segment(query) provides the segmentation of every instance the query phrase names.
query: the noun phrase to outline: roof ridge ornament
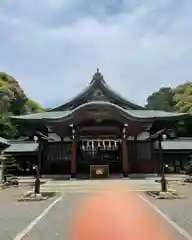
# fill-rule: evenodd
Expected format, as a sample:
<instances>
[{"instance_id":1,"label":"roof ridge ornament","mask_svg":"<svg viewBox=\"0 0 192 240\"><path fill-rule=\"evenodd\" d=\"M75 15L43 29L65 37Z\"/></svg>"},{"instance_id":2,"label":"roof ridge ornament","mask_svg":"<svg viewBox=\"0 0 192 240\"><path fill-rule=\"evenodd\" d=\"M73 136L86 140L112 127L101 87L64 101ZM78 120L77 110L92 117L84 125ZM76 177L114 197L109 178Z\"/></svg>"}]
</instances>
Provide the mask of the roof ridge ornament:
<instances>
[{"instance_id":1,"label":"roof ridge ornament","mask_svg":"<svg viewBox=\"0 0 192 240\"><path fill-rule=\"evenodd\" d=\"M90 83L91 84L96 81L100 81L104 83L106 83L103 76L99 70L99 68L97 68L97 70L95 74L94 74Z\"/></svg>"}]
</instances>

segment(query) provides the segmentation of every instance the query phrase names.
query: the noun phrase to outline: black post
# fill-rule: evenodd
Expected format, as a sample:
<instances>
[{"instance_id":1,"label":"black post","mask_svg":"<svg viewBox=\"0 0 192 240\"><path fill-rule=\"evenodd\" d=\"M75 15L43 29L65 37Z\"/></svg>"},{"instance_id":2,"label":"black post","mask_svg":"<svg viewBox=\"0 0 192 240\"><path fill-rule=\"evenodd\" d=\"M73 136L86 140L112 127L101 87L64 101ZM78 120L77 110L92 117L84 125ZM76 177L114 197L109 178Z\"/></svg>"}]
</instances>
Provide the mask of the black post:
<instances>
[{"instance_id":1,"label":"black post","mask_svg":"<svg viewBox=\"0 0 192 240\"><path fill-rule=\"evenodd\" d=\"M35 166L36 173L35 188L34 194L35 192L35 194L39 194L40 192L40 176L38 166Z\"/></svg>"},{"instance_id":2,"label":"black post","mask_svg":"<svg viewBox=\"0 0 192 240\"><path fill-rule=\"evenodd\" d=\"M40 179L41 163L42 147L44 139L43 140L44 136L45 135L41 135L37 138L39 138L39 144L38 157L38 161L37 165L34 166L34 168L36 171L35 189L35 194L40 194Z\"/></svg>"},{"instance_id":3,"label":"black post","mask_svg":"<svg viewBox=\"0 0 192 240\"><path fill-rule=\"evenodd\" d=\"M47 136L42 133L38 131L38 132L35 133L37 134L39 141L39 146L38 161L38 165L35 165L34 168L36 171L35 189L35 194L39 194L40 192L40 179L41 163L41 155L44 142L44 141L48 141L48 138ZM54 139L49 138L50 140L54 141Z\"/></svg>"},{"instance_id":4,"label":"black post","mask_svg":"<svg viewBox=\"0 0 192 240\"><path fill-rule=\"evenodd\" d=\"M165 167L163 155L161 140L161 136L158 140L159 150L160 157L161 171L160 169L161 173L161 181L160 179L161 187L161 192L167 192L167 181L165 177Z\"/></svg>"}]
</instances>

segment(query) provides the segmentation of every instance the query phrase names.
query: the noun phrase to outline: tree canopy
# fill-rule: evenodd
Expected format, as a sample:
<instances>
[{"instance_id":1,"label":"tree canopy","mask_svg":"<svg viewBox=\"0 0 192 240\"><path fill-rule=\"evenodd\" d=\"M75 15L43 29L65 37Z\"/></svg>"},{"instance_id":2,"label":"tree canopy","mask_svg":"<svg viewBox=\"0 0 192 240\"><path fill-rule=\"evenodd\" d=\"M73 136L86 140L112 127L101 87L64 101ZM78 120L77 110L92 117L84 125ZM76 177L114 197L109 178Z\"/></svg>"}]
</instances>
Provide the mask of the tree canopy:
<instances>
[{"instance_id":1,"label":"tree canopy","mask_svg":"<svg viewBox=\"0 0 192 240\"><path fill-rule=\"evenodd\" d=\"M174 95L173 90L169 87L163 87L165 88L160 88L159 91L152 93L147 99L147 108L149 109L156 110L160 110L169 111L169 112L174 110Z\"/></svg>"},{"instance_id":2,"label":"tree canopy","mask_svg":"<svg viewBox=\"0 0 192 240\"><path fill-rule=\"evenodd\" d=\"M186 82L188 83L181 84L174 88L166 87L161 88L157 91L153 93L147 98L147 102L146 106L148 109L157 110L171 111L175 111L183 113L192 113L192 82Z\"/></svg>"},{"instance_id":3,"label":"tree canopy","mask_svg":"<svg viewBox=\"0 0 192 240\"><path fill-rule=\"evenodd\" d=\"M157 91L153 93L147 98L147 102L146 107L149 109L155 110L174 111L182 113L188 113L192 114L192 82L187 82L178 86L174 88L167 87L161 88ZM179 131L179 133L183 136L192 136L192 120L190 116L188 119L186 119L182 126L178 127Z\"/></svg>"},{"instance_id":4,"label":"tree canopy","mask_svg":"<svg viewBox=\"0 0 192 240\"><path fill-rule=\"evenodd\" d=\"M10 120L10 116L13 115L19 115L33 113L44 111L43 107L41 106L36 102L28 98L16 79L9 75L3 72L0 72L0 136L7 138L12 137L16 134L16 128Z\"/></svg>"},{"instance_id":5,"label":"tree canopy","mask_svg":"<svg viewBox=\"0 0 192 240\"><path fill-rule=\"evenodd\" d=\"M175 106L174 104L174 110L179 112L186 113L184 112L192 113L192 83L190 82L180 85L173 89L174 97Z\"/></svg>"}]
</instances>

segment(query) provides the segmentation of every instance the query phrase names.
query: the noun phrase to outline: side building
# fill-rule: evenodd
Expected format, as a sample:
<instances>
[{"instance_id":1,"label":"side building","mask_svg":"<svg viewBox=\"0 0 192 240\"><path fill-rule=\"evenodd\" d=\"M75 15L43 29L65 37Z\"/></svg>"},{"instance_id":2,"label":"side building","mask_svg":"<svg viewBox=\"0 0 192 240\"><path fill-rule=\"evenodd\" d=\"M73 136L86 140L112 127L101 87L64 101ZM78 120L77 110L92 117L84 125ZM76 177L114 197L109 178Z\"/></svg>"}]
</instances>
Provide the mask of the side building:
<instances>
[{"instance_id":1,"label":"side building","mask_svg":"<svg viewBox=\"0 0 192 240\"><path fill-rule=\"evenodd\" d=\"M134 172L153 172L157 171L159 164L156 152L153 142L149 136L162 129L172 129L176 123L186 117L188 114L149 110L125 99L110 88L104 79L102 74L97 70L89 84L82 92L69 101L62 105L52 109L46 112L20 116L15 116L11 118L20 126L21 133L30 137L31 139L39 137L38 153L36 159L41 174L67 174L73 176L90 174L90 166L96 165L103 166L108 166L109 174L122 174L127 175ZM33 142L28 144L37 151L36 145ZM19 145L20 151L26 147ZM10 153L9 147L5 152Z\"/></svg>"}]
</instances>

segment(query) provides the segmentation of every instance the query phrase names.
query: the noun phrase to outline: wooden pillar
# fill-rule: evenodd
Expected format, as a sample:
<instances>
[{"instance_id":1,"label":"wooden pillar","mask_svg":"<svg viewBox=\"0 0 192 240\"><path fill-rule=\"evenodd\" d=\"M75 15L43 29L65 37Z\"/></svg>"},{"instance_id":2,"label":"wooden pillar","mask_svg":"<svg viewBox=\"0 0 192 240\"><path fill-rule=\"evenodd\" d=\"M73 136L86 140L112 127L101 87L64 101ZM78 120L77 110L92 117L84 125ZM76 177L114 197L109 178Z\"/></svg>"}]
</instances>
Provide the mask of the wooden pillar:
<instances>
[{"instance_id":1,"label":"wooden pillar","mask_svg":"<svg viewBox=\"0 0 192 240\"><path fill-rule=\"evenodd\" d=\"M73 123L71 126L70 124L70 126L72 130L72 135L71 150L71 177L74 178L76 177L76 157L77 159L76 152L77 150L76 149L77 145L76 147L76 142L75 131Z\"/></svg>"},{"instance_id":2,"label":"wooden pillar","mask_svg":"<svg viewBox=\"0 0 192 240\"><path fill-rule=\"evenodd\" d=\"M138 150L137 143L137 135L135 135L134 138L134 162L132 168L133 166L132 170L133 172L137 172L138 168L138 153L137 148Z\"/></svg>"},{"instance_id":3,"label":"wooden pillar","mask_svg":"<svg viewBox=\"0 0 192 240\"><path fill-rule=\"evenodd\" d=\"M130 166L128 158L127 143L127 126L129 125L125 124L124 123L124 127L122 133L123 131L122 144L122 166L123 176L126 177L127 177L130 170Z\"/></svg>"}]
</instances>

